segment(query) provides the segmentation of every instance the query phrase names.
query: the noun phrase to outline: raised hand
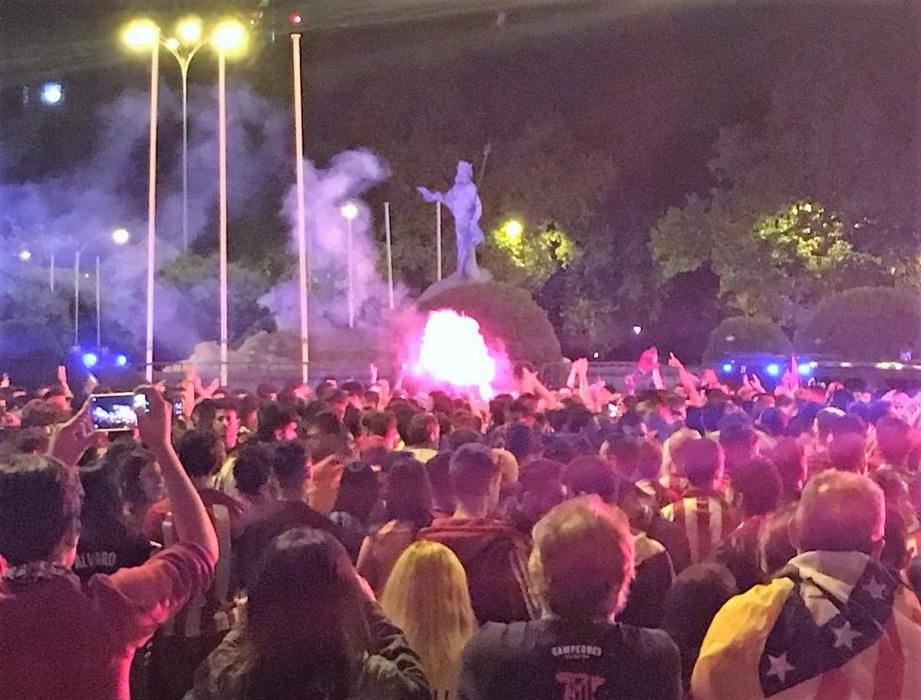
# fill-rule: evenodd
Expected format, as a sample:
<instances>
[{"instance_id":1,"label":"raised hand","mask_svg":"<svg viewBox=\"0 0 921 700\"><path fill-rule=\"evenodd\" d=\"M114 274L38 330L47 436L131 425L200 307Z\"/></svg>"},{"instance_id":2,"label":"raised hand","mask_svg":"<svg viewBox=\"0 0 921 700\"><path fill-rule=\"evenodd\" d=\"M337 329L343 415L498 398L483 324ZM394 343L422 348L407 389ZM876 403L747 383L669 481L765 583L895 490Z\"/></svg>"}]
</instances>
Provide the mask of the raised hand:
<instances>
[{"instance_id":1,"label":"raised hand","mask_svg":"<svg viewBox=\"0 0 921 700\"><path fill-rule=\"evenodd\" d=\"M59 426L52 435L49 445L48 454L70 467L76 467L86 450L92 445L96 435L89 410L89 402L87 402L79 412L68 422Z\"/></svg>"},{"instance_id":2,"label":"raised hand","mask_svg":"<svg viewBox=\"0 0 921 700\"><path fill-rule=\"evenodd\" d=\"M138 393L144 394L147 400L147 410L135 409L138 416L138 430L142 440L152 450L162 449L171 446L172 417L170 408L160 392L151 386L146 386L136 389Z\"/></svg>"}]
</instances>

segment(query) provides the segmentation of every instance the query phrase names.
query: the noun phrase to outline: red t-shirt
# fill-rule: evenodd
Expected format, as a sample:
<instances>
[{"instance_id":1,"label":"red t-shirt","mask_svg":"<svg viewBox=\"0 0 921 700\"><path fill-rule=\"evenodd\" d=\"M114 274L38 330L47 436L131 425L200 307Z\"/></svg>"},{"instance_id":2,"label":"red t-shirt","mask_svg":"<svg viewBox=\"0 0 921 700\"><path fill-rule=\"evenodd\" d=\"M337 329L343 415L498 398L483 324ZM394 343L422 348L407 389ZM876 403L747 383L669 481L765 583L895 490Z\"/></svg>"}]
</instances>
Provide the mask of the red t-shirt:
<instances>
[{"instance_id":1,"label":"red t-shirt","mask_svg":"<svg viewBox=\"0 0 921 700\"><path fill-rule=\"evenodd\" d=\"M129 668L136 648L146 642L171 614L211 585L215 563L202 547L191 544L178 544L161 552L139 567L122 569L111 575L95 575L84 585L73 572L40 581L24 582L0 580L0 697L35 700L129 700Z\"/></svg>"}]
</instances>

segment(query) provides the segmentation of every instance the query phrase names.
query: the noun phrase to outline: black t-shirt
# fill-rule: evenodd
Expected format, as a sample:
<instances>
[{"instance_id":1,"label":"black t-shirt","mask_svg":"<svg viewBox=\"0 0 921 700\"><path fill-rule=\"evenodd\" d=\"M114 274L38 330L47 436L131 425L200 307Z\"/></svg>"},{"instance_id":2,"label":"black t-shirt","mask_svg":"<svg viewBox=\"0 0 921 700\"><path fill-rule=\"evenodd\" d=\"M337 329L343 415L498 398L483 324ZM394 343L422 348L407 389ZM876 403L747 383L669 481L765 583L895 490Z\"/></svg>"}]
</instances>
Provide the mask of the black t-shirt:
<instances>
[{"instance_id":1,"label":"black t-shirt","mask_svg":"<svg viewBox=\"0 0 921 700\"><path fill-rule=\"evenodd\" d=\"M301 501L270 501L253 507L244 516L241 522L241 532L234 544L235 555L234 559L241 582L244 586L247 580L274 537L288 530L301 527L309 527L330 532L338 538L340 537L339 528L325 516Z\"/></svg>"},{"instance_id":2,"label":"black t-shirt","mask_svg":"<svg viewBox=\"0 0 921 700\"><path fill-rule=\"evenodd\" d=\"M85 583L93 574L112 574L119 569L140 566L159 548L141 533L128 533L114 542L112 537L105 538L111 541L96 543L89 537L84 537L79 541L73 570Z\"/></svg>"},{"instance_id":3,"label":"black t-shirt","mask_svg":"<svg viewBox=\"0 0 921 700\"><path fill-rule=\"evenodd\" d=\"M665 632L600 621L571 626L557 619L544 619L532 622L507 624L488 623L479 630L465 649L460 682L460 699L466 700L679 700L682 696L680 658L678 649Z\"/></svg>"}]
</instances>

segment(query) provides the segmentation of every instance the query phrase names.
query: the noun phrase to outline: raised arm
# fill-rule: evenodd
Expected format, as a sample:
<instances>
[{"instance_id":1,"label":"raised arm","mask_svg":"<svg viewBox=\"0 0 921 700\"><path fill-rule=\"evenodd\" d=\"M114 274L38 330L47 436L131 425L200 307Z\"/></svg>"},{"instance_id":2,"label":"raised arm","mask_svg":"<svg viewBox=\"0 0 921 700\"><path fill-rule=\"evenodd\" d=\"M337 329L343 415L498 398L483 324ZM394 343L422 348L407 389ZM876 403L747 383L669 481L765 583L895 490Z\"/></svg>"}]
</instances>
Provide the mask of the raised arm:
<instances>
[{"instance_id":1,"label":"raised arm","mask_svg":"<svg viewBox=\"0 0 921 700\"><path fill-rule=\"evenodd\" d=\"M170 503L174 525L179 542L198 544L207 551L213 561L217 560L219 553L217 537L206 509L197 491L182 467L171 441L171 413L162 395L152 387L143 387L139 391L145 394L149 403L149 410L138 413L138 426L141 437L156 458L160 466Z\"/></svg>"}]
</instances>

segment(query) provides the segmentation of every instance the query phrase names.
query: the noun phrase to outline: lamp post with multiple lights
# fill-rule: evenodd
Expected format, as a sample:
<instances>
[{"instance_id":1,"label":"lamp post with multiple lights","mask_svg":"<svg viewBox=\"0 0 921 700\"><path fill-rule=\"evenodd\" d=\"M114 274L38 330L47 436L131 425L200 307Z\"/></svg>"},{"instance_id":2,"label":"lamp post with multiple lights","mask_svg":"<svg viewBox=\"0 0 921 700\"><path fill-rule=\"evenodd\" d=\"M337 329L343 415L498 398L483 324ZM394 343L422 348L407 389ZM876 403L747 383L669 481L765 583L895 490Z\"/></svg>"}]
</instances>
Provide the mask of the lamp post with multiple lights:
<instances>
[{"instance_id":1,"label":"lamp post with multiple lights","mask_svg":"<svg viewBox=\"0 0 921 700\"><path fill-rule=\"evenodd\" d=\"M163 45L179 62L183 85L183 243L188 246L188 72L192 59L207 42L217 51L219 66L219 109L220 269L220 308L221 382L226 385L228 379L227 258L227 141L226 126L226 57L240 54L245 47L247 39L246 30L240 22L232 19L223 21L216 26L210 40L205 41L201 20L193 17L181 21L177 27L177 37L163 38L160 28L150 20L139 20L130 24L123 33L123 40L128 47L140 51L150 51L152 56L148 217L146 348L145 361L147 381L152 381L153 363L155 255L156 251L156 189L159 62L159 49Z\"/></svg>"}]
</instances>

